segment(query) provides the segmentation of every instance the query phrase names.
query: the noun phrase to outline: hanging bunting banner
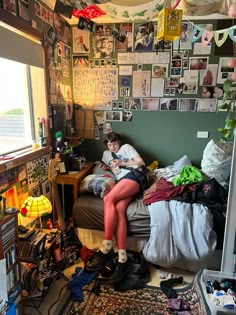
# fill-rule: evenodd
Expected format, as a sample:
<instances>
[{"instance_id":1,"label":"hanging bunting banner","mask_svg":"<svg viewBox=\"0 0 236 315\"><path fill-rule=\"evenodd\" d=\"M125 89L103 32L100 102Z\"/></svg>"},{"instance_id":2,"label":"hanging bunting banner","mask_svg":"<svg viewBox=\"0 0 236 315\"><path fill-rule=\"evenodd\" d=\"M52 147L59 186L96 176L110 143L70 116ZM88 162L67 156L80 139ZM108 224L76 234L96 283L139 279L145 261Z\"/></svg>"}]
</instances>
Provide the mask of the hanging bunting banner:
<instances>
[{"instance_id":1,"label":"hanging bunting banner","mask_svg":"<svg viewBox=\"0 0 236 315\"><path fill-rule=\"evenodd\" d=\"M195 24L192 32L192 36L191 39L192 43L196 41L202 36L203 32L203 30L199 28L198 28Z\"/></svg>"},{"instance_id":2,"label":"hanging bunting banner","mask_svg":"<svg viewBox=\"0 0 236 315\"><path fill-rule=\"evenodd\" d=\"M205 47L210 43L212 38L214 34L214 32L213 31L209 31L205 30L202 35L202 46Z\"/></svg>"},{"instance_id":3,"label":"hanging bunting banner","mask_svg":"<svg viewBox=\"0 0 236 315\"><path fill-rule=\"evenodd\" d=\"M228 36L228 29L224 29L222 30L214 31L214 36L215 42L218 47L221 47L224 43L226 40Z\"/></svg>"},{"instance_id":4,"label":"hanging bunting banner","mask_svg":"<svg viewBox=\"0 0 236 315\"><path fill-rule=\"evenodd\" d=\"M236 42L236 25L235 25L231 27L230 27L228 31L228 33L230 37L233 42Z\"/></svg>"},{"instance_id":5,"label":"hanging bunting banner","mask_svg":"<svg viewBox=\"0 0 236 315\"><path fill-rule=\"evenodd\" d=\"M81 10L79 10L75 8L73 10L72 15L78 18L81 17L88 18L86 19L91 19L104 15L106 15L107 14L96 5L91 5Z\"/></svg>"}]
</instances>

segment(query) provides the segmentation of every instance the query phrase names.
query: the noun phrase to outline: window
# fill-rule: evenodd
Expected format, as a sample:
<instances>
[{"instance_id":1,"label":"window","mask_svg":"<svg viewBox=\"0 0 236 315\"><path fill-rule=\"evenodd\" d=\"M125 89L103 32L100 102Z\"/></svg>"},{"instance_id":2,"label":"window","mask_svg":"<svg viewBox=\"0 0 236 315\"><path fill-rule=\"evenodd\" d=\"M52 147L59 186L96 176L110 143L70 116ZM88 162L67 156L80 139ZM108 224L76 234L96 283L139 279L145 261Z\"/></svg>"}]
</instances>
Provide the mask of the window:
<instances>
[{"instance_id":1,"label":"window","mask_svg":"<svg viewBox=\"0 0 236 315\"><path fill-rule=\"evenodd\" d=\"M40 40L25 33L0 21L0 36L1 40L0 61L0 84L1 88L0 99L0 156L9 153L25 148L31 147L33 138L37 140L38 130L38 118L47 118L46 87L45 80L44 50Z\"/></svg>"}]
</instances>

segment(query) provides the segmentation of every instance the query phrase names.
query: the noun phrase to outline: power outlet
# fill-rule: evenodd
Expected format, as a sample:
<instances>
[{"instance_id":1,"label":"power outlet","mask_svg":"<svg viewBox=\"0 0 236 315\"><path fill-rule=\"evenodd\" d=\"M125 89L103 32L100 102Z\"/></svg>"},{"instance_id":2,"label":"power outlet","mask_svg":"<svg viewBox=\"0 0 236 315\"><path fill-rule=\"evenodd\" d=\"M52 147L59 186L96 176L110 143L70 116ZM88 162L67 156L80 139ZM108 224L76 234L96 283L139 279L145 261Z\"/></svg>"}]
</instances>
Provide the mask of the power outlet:
<instances>
[{"instance_id":1,"label":"power outlet","mask_svg":"<svg viewBox=\"0 0 236 315\"><path fill-rule=\"evenodd\" d=\"M197 134L197 138L208 138L209 136L209 132L205 131L198 131Z\"/></svg>"}]
</instances>

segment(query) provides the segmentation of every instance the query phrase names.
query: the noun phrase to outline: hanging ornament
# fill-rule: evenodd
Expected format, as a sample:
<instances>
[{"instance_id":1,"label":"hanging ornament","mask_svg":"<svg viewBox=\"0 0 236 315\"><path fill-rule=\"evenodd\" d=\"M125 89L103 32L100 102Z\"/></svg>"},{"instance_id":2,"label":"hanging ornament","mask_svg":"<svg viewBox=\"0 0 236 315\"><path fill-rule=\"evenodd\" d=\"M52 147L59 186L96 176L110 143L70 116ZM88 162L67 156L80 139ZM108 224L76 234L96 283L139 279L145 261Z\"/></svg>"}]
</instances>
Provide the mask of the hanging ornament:
<instances>
[{"instance_id":1,"label":"hanging ornament","mask_svg":"<svg viewBox=\"0 0 236 315\"><path fill-rule=\"evenodd\" d=\"M229 68L233 68L236 67L236 58L233 58L228 60L227 64Z\"/></svg>"},{"instance_id":2,"label":"hanging ornament","mask_svg":"<svg viewBox=\"0 0 236 315\"><path fill-rule=\"evenodd\" d=\"M175 9L169 8L163 8L159 13L157 19L158 19L157 24L158 24L157 39L160 40L168 40L173 41L179 38L181 34L182 24L182 10Z\"/></svg>"},{"instance_id":3,"label":"hanging ornament","mask_svg":"<svg viewBox=\"0 0 236 315\"><path fill-rule=\"evenodd\" d=\"M224 43L226 40L228 36L228 29L222 29L224 30L219 30L214 32L214 36L215 42L218 47L221 47Z\"/></svg>"},{"instance_id":4,"label":"hanging ornament","mask_svg":"<svg viewBox=\"0 0 236 315\"><path fill-rule=\"evenodd\" d=\"M202 46L205 47L210 43L214 33L213 31L209 31L205 30L202 35Z\"/></svg>"}]
</instances>

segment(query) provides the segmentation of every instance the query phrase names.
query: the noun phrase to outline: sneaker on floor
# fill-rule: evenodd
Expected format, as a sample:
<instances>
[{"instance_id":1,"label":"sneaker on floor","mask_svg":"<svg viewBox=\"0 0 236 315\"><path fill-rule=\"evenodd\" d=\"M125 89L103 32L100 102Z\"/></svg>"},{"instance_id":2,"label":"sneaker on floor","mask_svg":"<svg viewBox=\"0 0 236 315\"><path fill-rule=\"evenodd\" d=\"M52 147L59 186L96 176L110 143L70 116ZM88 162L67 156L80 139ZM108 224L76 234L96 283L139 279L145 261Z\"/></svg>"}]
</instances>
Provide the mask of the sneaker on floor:
<instances>
[{"instance_id":1,"label":"sneaker on floor","mask_svg":"<svg viewBox=\"0 0 236 315\"><path fill-rule=\"evenodd\" d=\"M131 272L133 268L132 264L129 257L125 263L122 263L118 262L116 267L115 271L109 280L109 283L117 283L121 281L121 280L125 278L125 276Z\"/></svg>"},{"instance_id":2,"label":"sneaker on floor","mask_svg":"<svg viewBox=\"0 0 236 315\"><path fill-rule=\"evenodd\" d=\"M84 268L85 271L88 272L100 271L110 262L115 258L116 254L114 252L112 248L107 254L102 253L100 250L93 254L88 260Z\"/></svg>"}]
</instances>

